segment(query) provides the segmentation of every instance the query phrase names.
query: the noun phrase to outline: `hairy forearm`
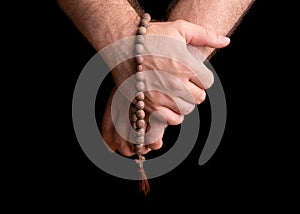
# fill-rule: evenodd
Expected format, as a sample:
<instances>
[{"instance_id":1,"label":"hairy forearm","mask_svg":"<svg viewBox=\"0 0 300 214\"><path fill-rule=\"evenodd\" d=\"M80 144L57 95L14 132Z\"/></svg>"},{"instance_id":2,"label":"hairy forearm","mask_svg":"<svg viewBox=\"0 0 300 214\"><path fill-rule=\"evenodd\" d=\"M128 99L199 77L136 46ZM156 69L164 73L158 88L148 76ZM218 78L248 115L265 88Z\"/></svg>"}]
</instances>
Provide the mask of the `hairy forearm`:
<instances>
[{"instance_id":1,"label":"hairy forearm","mask_svg":"<svg viewBox=\"0 0 300 214\"><path fill-rule=\"evenodd\" d=\"M112 43L117 40L135 35L136 31L139 21L139 17L136 11L132 6L127 0L57 0L57 3L71 20L77 28L87 39L91 44L97 51Z\"/></svg>"},{"instance_id":2,"label":"hairy forearm","mask_svg":"<svg viewBox=\"0 0 300 214\"><path fill-rule=\"evenodd\" d=\"M169 20L171 21L181 19L203 26L209 29L212 29L223 35L229 35L233 32L240 22L252 4L253 4L254 0L180 0L176 5L171 11L169 15ZM214 50L213 48L203 47L199 47L200 51L207 57L211 56Z\"/></svg>"}]
</instances>

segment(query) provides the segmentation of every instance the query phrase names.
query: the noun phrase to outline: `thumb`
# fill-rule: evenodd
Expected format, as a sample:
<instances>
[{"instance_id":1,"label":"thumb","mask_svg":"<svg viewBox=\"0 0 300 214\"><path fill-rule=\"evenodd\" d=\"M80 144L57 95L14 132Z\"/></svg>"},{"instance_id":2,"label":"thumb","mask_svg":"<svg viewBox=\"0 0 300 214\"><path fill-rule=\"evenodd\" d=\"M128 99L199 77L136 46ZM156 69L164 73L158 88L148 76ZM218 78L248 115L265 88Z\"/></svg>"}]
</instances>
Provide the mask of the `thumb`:
<instances>
[{"instance_id":1,"label":"thumb","mask_svg":"<svg viewBox=\"0 0 300 214\"><path fill-rule=\"evenodd\" d=\"M175 22L178 24L178 29L180 33L185 39L187 44L190 44L196 46L207 46L213 48L222 48L227 46L230 42L230 41L229 37L223 36L214 31L208 29L202 26L198 25L182 20L179 20Z\"/></svg>"}]
</instances>

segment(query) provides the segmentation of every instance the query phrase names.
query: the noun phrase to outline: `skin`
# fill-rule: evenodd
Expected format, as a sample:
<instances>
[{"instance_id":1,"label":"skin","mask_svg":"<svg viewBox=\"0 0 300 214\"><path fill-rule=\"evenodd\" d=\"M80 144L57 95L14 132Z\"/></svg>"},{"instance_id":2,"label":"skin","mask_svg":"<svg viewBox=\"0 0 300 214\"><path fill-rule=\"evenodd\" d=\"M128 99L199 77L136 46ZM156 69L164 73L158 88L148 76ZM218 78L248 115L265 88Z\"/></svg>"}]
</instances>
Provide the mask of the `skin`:
<instances>
[{"instance_id":1,"label":"skin","mask_svg":"<svg viewBox=\"0 0 300 214\"><path fill-rule=\"evenodd\" d=\"M244 0L203 0L199 1L193 0L180 0L170 14L168 22L152 22L148 28L147 34L170 36L191 45L198 47L202 54L207 57L211 55L215 49L226 47L230 42L229 38L225 36L234 29L249 6L254 1ZM121 0L57 0L58 4L78 29L87 39L97 51L98 51L118 40L135 35L140 19L139 15L140 11L132 6L135 5L133 1ZM191 81L191 72L187 69L183 69L180 65L170 61L164 60L158 57L154 58L145 58L145 65L148 70L163 68L179 79L188 89L194 97L193 101L181 101L190 104L200 104L205 98L205 90L210 86L204 86ZM167 96L158 92L147 92L145 101L146 119L152 111L160 111L164 117L165 121L160 123L154 123L158 126L176 125L182 123L184 116L177 110L173 101ZM105 112L102 127L102 134L105 141L111 151L118 151L125 156L129 156L134 155L132 145L119 135L114 126L111 115L111 100L116 90L113 90ZM134 62L129 60L112 69L112 74L117 87L125 80L136 72ZM160 133L156 138L145 140L150 146L144 146L143 153L145 154L153 149L161 149L163 133ZM123 115L124 109L119 108L116 113L118 115ZM130 102L124 98L123 102ZM152 128L155 124L151 124Z\"/></svg>"},{"instance_id":2,"label":"skin","mask_svg":"<svg viewBox=\"0 0 300 214\"><path fill-rule=\"evenodd\" d=\"M212 29L219 34L224 35L230 36L238 26L253 4L256 0L190 0L180 0L172 9L168 17L168 21L173 21L181 19L204 27L208 29ZM209 58L214 54L215 49L206 46L198 47L199 51L205 56ZM188 13L185 11L189 11Z\"/></svg>"},{"instance_id":3,"label":"skin","mask_svg":"<svg viewBox=\"0 0 300 214\"><path fill-rule=\"evenodd\" d=\"M191 45L200 46L204 45L206 46L218 48L224 47L229 44L229 39L211 31L208 31L200 26L181 20L180 21L168 22L156 22L151 24L148 29L148 34L170 36ZM194 100L182 100L181 105L192 105L199 104L204 101L206 95L204 88L200 84L196 84L193 80L193 73L187 69L185 69L177 63L156 57L145 58L145 70L163 70L177 77L183 84L194 96ZM152 91L150 92L146 92L145 109L148 113L150 112L159 111L164 116L166 123L156 121L156 127L164 127L167 125L177 125L183 122L184 116L192 111L188 111L184 114L178 110L177 105L170 98L159 92ZM102 125L102 134L106 142L113 151L117 150L122 154L126 156L134 155L132 144L127 142L119 133L115 128L111 116L111 100L109 100L104 116L104 121ZM144 154L152 150L161 148L163 136L159 130L155 136L146 138L146 142L149 146L144 146L143 152ZM120 122L117 124L118 129L127 129L124 132L130 133L130 127L124 127L125 122ZM124 110L121 107L114 113L122 117ZM181 91L175 87L170 90L179 95ZM118 118L118 121L123 121L123 118ZM113 91L111 97L111 99L115 93ZM163 83L163 85L168 85L168 83ZM148 123L146 128L149 127L149 123ZM120 68L124 68L123 64ZM151 123L151 127L155 126ZM127 101L124 98L124 103ZM125 104L119 106L125 106Z\"/></svg>"}]
</instances>

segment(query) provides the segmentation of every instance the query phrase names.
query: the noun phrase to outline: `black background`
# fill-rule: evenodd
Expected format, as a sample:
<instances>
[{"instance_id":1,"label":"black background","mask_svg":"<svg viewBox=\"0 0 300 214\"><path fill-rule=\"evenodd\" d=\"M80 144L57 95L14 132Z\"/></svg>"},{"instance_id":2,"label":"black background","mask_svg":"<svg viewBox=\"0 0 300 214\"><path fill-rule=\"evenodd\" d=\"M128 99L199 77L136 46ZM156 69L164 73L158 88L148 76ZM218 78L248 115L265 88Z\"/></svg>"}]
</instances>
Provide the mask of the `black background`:
<instances>
[{"instance_id":1,"label":"black background","mask_svg":"<svg viewBox=\"0 0 300 214\"><path fill-rule=\"evenodd\" d=\"M20 126L28 129L30 146L33 155L26 155L30 162L24 162L25 170L19 173L21 178L15 184L18 188L17 195L26 202L24 206L35 209L37 204L48 209L69 211L83 209L94 209L98 212L104 212L103 208L112 211L139 212L180 209L200 211L206 208L213 210L220 209L230 211L266 209L281 207L289 189L287 182L282 177L290 177L281 155L285 146L276 142L287 142L287 137L282 135L282 116L278 107L284 93L275 82L274 77L279 77L275 71L281 58L271 41L278 29L273 27L271 15L266 15L266 10L272 12L267 4L261 1L255 3L231 37L231 44L218 52L210 61L216 71L223 85L227 102L227 124L221 144L212 158L203 166L198 166L198 161L206 134L205 128L200 133L199 140L192 152L177 168L163 176L150 180L151 192L146 198L139 192L137 182L114 177L100 170L83 153L76 139L72 122L72 97L77 78L88 60L95 54L94 50L76 29L53 1L39 2L40 9L31 14L29 22L34 24L31 30L36 33L28 40L28 50L33 49L34 55L25 61L33 62L27 75L32 81L29 92L32 98L21 103L29 108L27 121L33 121L29 128L24 121ZM154 2L159 6L150 8L150 1L144 1L146 10L154 17L166 9L166 4ZM207 99L199 108L202 118L209 119L205 114L208 107ZM172 129L166 135L170 135Z\"/></svg>"}]
</instances>

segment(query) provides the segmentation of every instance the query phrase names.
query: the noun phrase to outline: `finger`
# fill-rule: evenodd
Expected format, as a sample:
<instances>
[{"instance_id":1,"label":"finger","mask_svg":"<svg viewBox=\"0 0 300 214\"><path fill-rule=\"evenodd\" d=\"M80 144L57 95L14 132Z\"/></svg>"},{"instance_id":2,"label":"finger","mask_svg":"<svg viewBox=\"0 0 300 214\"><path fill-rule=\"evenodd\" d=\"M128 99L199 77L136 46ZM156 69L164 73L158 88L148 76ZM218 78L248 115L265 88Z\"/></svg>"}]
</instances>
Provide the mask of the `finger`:
<instances>
[{"instance_id":1,"label":"finger","mask_svg":"<svg viewBox=\"0 0 300 214\"><path fill-rule=\"evenodd\" d=\"M164 120L167 124L168 125L178 125L182 123L184 119L184 115L181 115L172 110L167 107L163 106L158 106L154 108L156 109L155 110L161 113L162 116L160 118L156 118L164 122Z\"/></svg>"},{"instance_id":2,"label":"finger","mask_svg":"<svg viewBox=\"0 0 300 214\"><path fill-rule=\"evenodd\" d=\"M146 144L152 149L157 149L161 148L162 144L162 140L164 133L165 129L167 126L166 121L162 120L165 118L162 118L163 116L161 112L153 112L149 117L147 127L145 139Z\"/></svg>"},{"instance_id":3,"label":"finger","mask_svg":"<svg viewBox=\"0 0 300 214\"><path fill-rule=\"evenodd\" d=\"M162 118L163 120L165 119L173 124L177 124L179 123L175 121L181 121L181 118L179 114L179 109L176 103L172 98L160 92L154 91L148 91L144 93L146 94L144 102L145 102L145 111L151 113L162 110L164 112L162 112L166 118ZM172 120L173 122L170 121Z\"/></svg>"},{"instance_id":4,"label":"finger","mask_svg":"<svg viewBox=\"0 0 300 214\"><path fill-rule=\"evenodd\" d=\"M169 96L163 95L158 95L159 99L155 102L157 102L155 106L151 105L152 101L146 103L149 105L146 105L145 109L149 112L153 113L153 112L157 111L162 113L162 115L159 115L162 120L160 121L163 122L167 121L168 126L169 125L177 125L182 123L183 119L182 115L186 115L188 114L194 109L196 102L193 95L188 89L185 85L185 91L180 91L177 93L171 98ZM201 91L201 88L197 88L195 87L194 91L196 90ZM187 81L186 85L191 85L192 83L188 81Z\"/></svg>"},{"instance_id":5,"label":"finger","mask_svg":"<svg viewBox=\"0 0 300 214\"><path fill-rule=\"evenodd\" d=\"M153 76L149 75L147 80L153 80L146 83L146 88L151 89L145 92L145 107L148 112L152 112L158 110L156 107L159 106L163 106L171 110L180 115L187 115L186 110L194 109L195 101L193 95L190 91L186 86L187 84L191 84L191 78L197 79L196 72L193 72L182 66L179 66L179 68L174 75L167 75L166 76L167 72L158 72L153 75L154 72L148 72L149 74L152 73ZM160 87L155 88L159 83ZM171 111L167 115L169 118ZM201 85L198 90L201 90Z\"/></svg>"},{"instance_id":6,"label":"finger","mask_svg":"<svg viewBox=\"0 0 300 214\"><path fill-rule=\"evenodd\" d=\"M119 145L117 149L122 155L127 157L130 156L134 155L133 145L132 143L128 143L124 138L122 138L118 132L119 131L114 130L113 135L113 140L114 144Z\"/></svg>"},{"instance_id":7,"label":"finger","mask_svg":"<svg viewBox=\"0 0 300 214\"><path fill-rule=\"evenodd\" d=\"M110 150L113 152L120 146L114 143L113 142L113 137L114 127L111 115L111 105L113 96L115 92L115 88L111 93L111 94L106 107L105 110L103 117L101 129L101 133L105 143L109 150Z\"/></svg>"},{"instance_id":8,"label":"finger","mask_svg":"<svg viewBox=\"0 0 300 214\"><path fill-rule=\"evenodd\" d=\"M128 141L126 141L116 133L114 135L114 139L115 141L119 141L120 146L119 146L118 150L122 155L127 157L131 156L135 154L133 148L133 144L129 143L126 142Z\"/></svg>"},{"instance_id":9,"label":"finger","mask_svg":"<svg viewBox=\"0 0 300 214\"><path fill-rule=\"evenodd\" d=\"M122 154L124 156L128 157L134 155L135 153L134 154L133 144L131 143L129 143L124 139L116 132L114 132L113 137L113 142L118 145L119 145L117 149L121 155Z\"/></svg>"},{"instance_id":10,"label":"finger","mask_svg":"<svg viewBox=\"0 0 300 214\"><path fill-rule=\"evenodd\" d=\"M214 81L214 76L210 69L200 62L199 65L200 67L190 68L190 69L187 74L188 78L188 81L192 83L198 87L202 89L206 89L210 88ZM191 70L192 69L194 70Z\"/></svg>"},{"instance_id":11,"label":"finger","mask_svg":"<svg viewBox=\"0 0 300 214\"><path fill-rule=\"evenodd\" d=\"M162 114L157 112L150 114L147 111L145 119L147 122L145 126L145 144L143 148L143 153L145 154L149 152L153 149L157 150L157 149L161 148L162 144L162 139L164 131L167 126L165 121L163 122L160 121L163 119L158 120L157 118L162 116L158 116L158 114Z\"/></svg>"},{"instance_id":12,"label":"finger","mask_svg":"<svg viewBox=\"0 0 300 214\"><path fill-rule=\"evenodd\" d=\"M160 139L155 142L148 145L151 150L157 150L161 148L163 144L163 140L161 139Z\"/></svg>"},{"instance_id":13,"label":"finger","mask_svg":"<svg viewBox=\"0 0 300 214\"><path fill-rule=\"evenodd\" d=\"M120 113L119 112L117 119L115 123L115 129L113 135L113 141L116 145L120 145L119 146L117 149L122 155L126 156L130 156L134 155L133 144L131 143L132 139L132 138L129 137L131 133L132 129L133 130L130 123L128 123L129 121L127 120L128 114Z\"/></svg>"},{"instance_id":14,"label":"finger","mask_svg":"<svg viewBox=\"0 0 300 214\"><path fill-rule=\"evenodd\" d=\"M157 150L161 148L163 144L163 142L162 140L165 129L167 126L165 121L162 122L160 116L161 118L161 112L156 112L150 116L148 120L151 123L149 124L148 122L147 128L146 143L152 151L153 150Z\"/></svg>"},{"instance_id":15,"label":"finger","mask_svg":"<svg viewBox=\"0 0 300 214\"><path fill-rule=\"evenodd\" d=\"M169 125L177 125L181 123L183 119L181 115L186 115L190 113L190 109L194 109L195 101L193 96L185 85L186 84L191 84L191 82L187 79L185 83L181 82L180 87L174 86L172 92L173 94L168 95L162 92L153 91L149 92L146 92L145 103L145 110L152 113L156 111L162 111Z\"/></svg>"},{"instance_id":16,"label":"finger","mask_svg":"<svg viewBox=\"0 0 300 214\"><path fill-rule=\"evenodd\" d=\"M187 44L189 44L197 46L206 46L214 48L221 48L227 46L230 42L230 38L219 34L216 32L209 29L189 22L183 20L179 20L174 22L178 25L178 29L181 34L185 39Z\"/></svg>"},{"instance_id":17,"label":"finger","mask_svg":"<svg viewBox=\"0 0 300 214\"><path fill-rule=\"evenodd\" d=\"M142 154L144 155L148 153L152 150L148 145L144 145L143 147Z\"/></svg>"},{"instance_id":18,"label":"finger","mask_svg":"<svg viewBox=\"0 0 300 214\"><path fill-rule=\"evenodd\" d=\"M186 85L186 86L190 92L192 94L194 99L193 98L194 104L198 105L202 103L205 100L206 96L206 91L204 89L200 88L192 82L188 82ZM188 115L191 111L187 113Z\"/></svg>"}]
</instances>

